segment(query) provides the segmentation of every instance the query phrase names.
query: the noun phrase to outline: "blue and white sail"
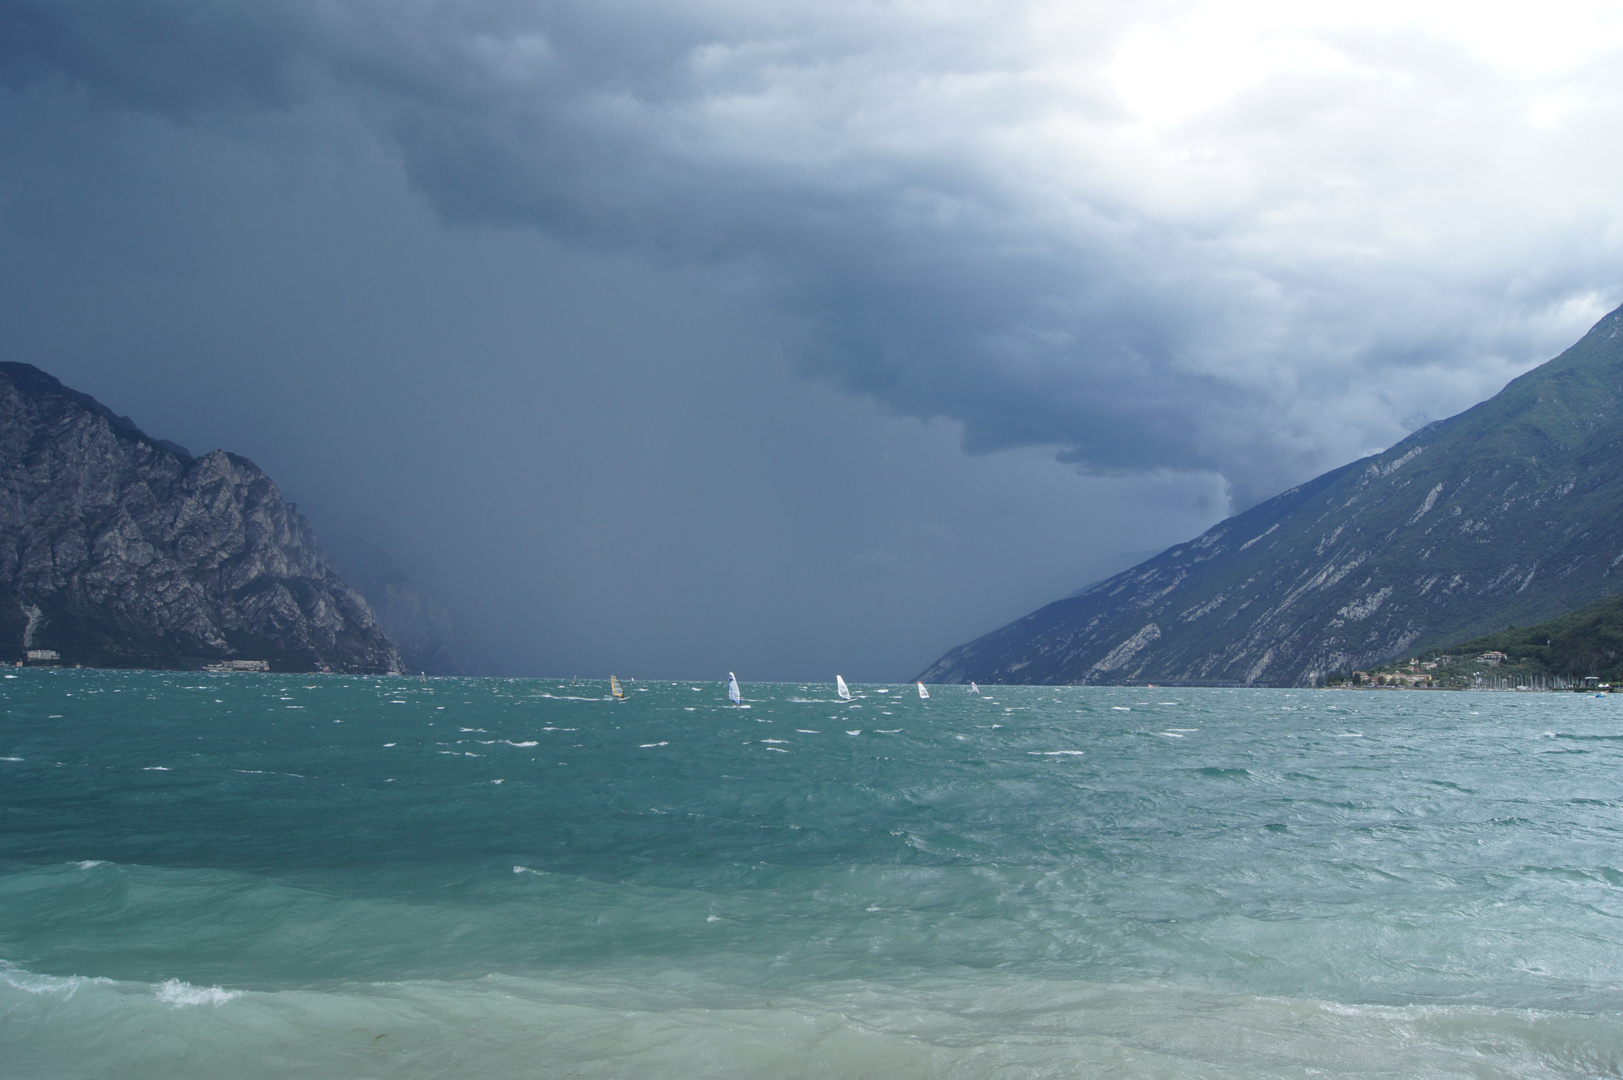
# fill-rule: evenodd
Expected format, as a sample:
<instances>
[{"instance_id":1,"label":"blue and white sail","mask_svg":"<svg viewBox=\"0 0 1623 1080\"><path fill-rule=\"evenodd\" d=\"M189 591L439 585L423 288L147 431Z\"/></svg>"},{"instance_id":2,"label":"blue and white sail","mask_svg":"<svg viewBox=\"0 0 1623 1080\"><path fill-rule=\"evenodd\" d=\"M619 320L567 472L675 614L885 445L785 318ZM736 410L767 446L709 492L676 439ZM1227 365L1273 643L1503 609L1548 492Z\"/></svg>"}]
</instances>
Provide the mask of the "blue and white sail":
<instances>
[{"instance_id":1,"label":"blue and white sail","mask_svg":"<svg viewBox=\"0 0 1623 1080\"><path fill-rule=\"evenodd\" d=\"M731 702L735 705L741 704L742 700L740 688L735 674L729 671L729 677L728 696Z\"/></svg>"},{"instance_id":2,"label":"blue and white sail","mask_svg":"<svg viewBox=\"0 0 1623 1080\"><path fill-rule=\"evenodd\" d=\"M836 689L838 696L841 700L848 701L852 700L852 695L842 676L836 675Z\"/></svg>"},{"instance_id":3,"label":"blue and white sail","mask_svg":"<svg viewBox=\"0 0 1623 1080\"><path fill-rule=\"evenodd\" d=\"M922 681L918 681L917 686L918 692L921 699L928 699L930 695Z\"/></svg>"}]
</instances>

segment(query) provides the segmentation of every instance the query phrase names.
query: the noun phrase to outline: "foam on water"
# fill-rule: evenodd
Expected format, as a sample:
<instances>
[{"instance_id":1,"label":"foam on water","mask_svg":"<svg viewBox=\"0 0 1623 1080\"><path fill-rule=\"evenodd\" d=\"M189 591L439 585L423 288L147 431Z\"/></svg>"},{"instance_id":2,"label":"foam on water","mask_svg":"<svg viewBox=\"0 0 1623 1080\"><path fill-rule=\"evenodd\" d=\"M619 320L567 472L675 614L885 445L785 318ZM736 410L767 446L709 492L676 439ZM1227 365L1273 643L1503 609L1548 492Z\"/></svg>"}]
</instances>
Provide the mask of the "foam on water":
<instances>
[{"instance_id":1,"label":"foam on water","mask_svg":"<svg viewBox=\"0 0 1623 1080\"><path fill-rule=\"evenodd\" d=\"M1588 1077L1623 1072L1623 856L1617 809L1623 743L1613 701L1579 696L1190 690L1173 715L1130 690L999 687L994 726L971 695L890 696L899 727L821 740L795 687L750 686L754 716L694 698L689 684L639 684L636 701L564 700L519 681L363 679L216 678L200 689L173 675L31 670L4 684L6 783L0 786L0 1041L8 1075L638 1077ZM488 757L450 748L456 722L494 747ZM1130 722L1148 708L1187 726L1157 730ZM760 720L813 739L761 738Z\"/></svg>"},{"instance_id":2,"label":"foam on water","mask_svg":"<svg viewBox=\"0 0 1623 1080\"><path fill-rule=\"evenodd\" d=\"M228 991L216 986L203 988L194 986L176 979L167 979L156 988L155 995L160 1002L180 1008L208 1005L216 1008L236 998L243 996L243 991Z\"/></svg>"},{"instance_id":3,"label":"foam on water","mask_svg":"<svg viewBox=\"0 0 1623 1080\"><path fill-rule=\"evenodd\" d=\"M1214 1078L1451 1076L1540 1078L1615 1075L1623 1050L1616 1026L1599 1017L1467 1006L1350 1006L1312 1000L1228 995L1151 981L1090 985L993 975L906 986L874 981L829 983L753 998L690 972L667 970L650 976L608 972L549 978L494 975L454 982L432 980L232 993L169 982L153 985L105 980L39 980L0 972L0 1007L8 1017L7 1057L18 1072L135 1077L478 1076L498 1080L563 1074L587 1077L883 1077L912 1078L1201 1076Z\"/></svg>"}]
</instances>

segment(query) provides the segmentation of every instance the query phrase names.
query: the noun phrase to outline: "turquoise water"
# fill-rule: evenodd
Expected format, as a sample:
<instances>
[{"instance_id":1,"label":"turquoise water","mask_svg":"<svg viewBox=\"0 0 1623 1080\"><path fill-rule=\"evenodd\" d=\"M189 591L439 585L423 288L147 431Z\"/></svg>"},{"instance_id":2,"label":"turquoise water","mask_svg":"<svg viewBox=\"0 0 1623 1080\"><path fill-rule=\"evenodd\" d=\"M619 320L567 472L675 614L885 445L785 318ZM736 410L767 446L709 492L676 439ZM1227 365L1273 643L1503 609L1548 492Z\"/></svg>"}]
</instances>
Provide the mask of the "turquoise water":
<instances>
[{"instance_id":1,"label":"turquoise water","mask_svg":"<svg viewBox=\"0 0 1623 1080\"><path fill-rule=\"evenodd\" d=\"M860 687L847 707L824 685L744 685L749 708L727 708L724 683L629 684L628 702L607 701L605 683L25 671L0 681L0 1070L6 1077L1585 1077L1623 1074L1623 700L1579 695L1079 688L934 689Z\"/></svg>"}]
</instances>

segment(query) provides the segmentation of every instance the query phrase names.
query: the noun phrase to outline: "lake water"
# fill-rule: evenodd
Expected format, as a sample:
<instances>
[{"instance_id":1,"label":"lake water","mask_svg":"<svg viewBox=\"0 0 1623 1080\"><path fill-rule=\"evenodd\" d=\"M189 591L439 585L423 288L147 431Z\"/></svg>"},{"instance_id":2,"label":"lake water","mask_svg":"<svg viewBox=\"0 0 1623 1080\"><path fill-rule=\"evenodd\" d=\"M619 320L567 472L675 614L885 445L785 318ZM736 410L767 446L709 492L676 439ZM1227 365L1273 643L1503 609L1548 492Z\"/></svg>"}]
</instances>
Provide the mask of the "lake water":
<instances>
[{"instance_id":1,"label":"lake water","mask_svg":"<svg viewBox=\"0 0 1623 1080\"><path fill-rule=\"evenodd\" d=\"M0 681L0 1068L6 1077L952 1078L1103 1077L1592 1077L1623 1073L1623 698L1544 694L1074 688L937 688L926 702L909 687L860 686L847 706L826 685L747 684L748 708L727 708L724 682L628 683L629 701L611 702L603 682L20 671Z\"/></svg>"}]
</instances>

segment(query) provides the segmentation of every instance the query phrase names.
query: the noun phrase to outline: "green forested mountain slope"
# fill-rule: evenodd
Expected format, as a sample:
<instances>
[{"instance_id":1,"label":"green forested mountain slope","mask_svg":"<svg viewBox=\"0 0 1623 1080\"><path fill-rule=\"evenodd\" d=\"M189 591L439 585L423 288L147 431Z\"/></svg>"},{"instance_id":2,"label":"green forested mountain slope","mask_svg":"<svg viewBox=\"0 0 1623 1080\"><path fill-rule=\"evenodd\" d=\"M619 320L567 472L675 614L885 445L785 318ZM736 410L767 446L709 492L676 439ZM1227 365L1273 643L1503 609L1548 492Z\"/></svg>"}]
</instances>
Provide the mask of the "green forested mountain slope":
<instances>
[{"instance_id":1,"label":"green forested mountain slope","mask_svg":"<svg viewBox=\"0 0 1623 1080\"><path fill-rule=\"evenodd\" d=\"M1530 626L1513 626L1499 632L1455 645L1433 654L1423 654L1424 659L1436 665L1432 670L1440 684L1471 685L1472 675L1493 674L1508 682L1527 684L1535 677L1548 679L1563 678L1577 683L1588 676L1613 685L1623 682L1623 596L1614 596L1557 618ZM1506 654L1504 661L1487 666L1480 657L1496 652Z\"/></svg>"},{"instance_id":2,"label":"green forested mountain slope","mask_svg":"<svg viewBox=\"0 0 1623 1080\"><path fill-rule=\"evenodd\" d=\"M1311 683L1331 672L1379 664L1400 654L1545 620L1623 590L1623 308L1604 317L1579 343L1464 413L1420 430L1387 451L1328 473L1223 522L1199 537L948 653L923 673L925 680L1044 683L1203 682L1291 685Z\"/></svg>"}]
</instances>

